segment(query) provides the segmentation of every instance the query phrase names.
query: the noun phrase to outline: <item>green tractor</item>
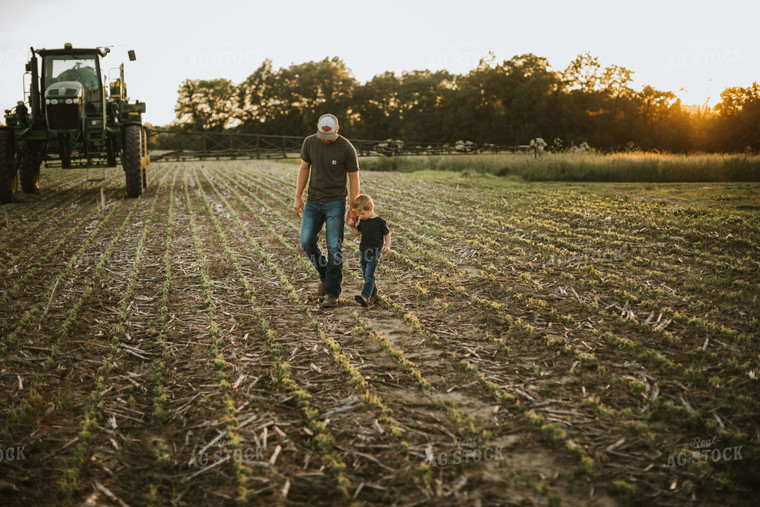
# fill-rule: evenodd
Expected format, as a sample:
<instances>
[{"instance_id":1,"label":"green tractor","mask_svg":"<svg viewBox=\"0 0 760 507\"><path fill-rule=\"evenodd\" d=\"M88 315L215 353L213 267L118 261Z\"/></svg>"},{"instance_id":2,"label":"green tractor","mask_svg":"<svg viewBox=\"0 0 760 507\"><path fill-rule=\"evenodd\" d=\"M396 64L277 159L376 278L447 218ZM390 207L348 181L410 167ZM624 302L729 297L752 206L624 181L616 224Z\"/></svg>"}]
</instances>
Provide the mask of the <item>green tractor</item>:
<instances>
[{"instance_id":1,"label":"green tractor","mask_svg":"<svg viewBox=\"0 0 760 507\"><path fill-rule=\"evenodd\" d=\"M142 124L141 114L145 112L145 103L137 101L131 103L127 100L123 64L119 66L120 76L109 82L101 72L100 60L109 53L109 48L81 49L66 43L63 49L31 49L31 57L26 66L27 74L31 75L28 91L24 90L26 101L19 101L15 107L5 111L5 126L0 126L0 203L12 202L19 184L24 193L39 193L40 167L44 161L46 167L85 168L89 170L94 168L117 167L117 155L125 172L126 192L127 197L139 197L147 185L147 168L150 162L147 147L147 131ZM134 52L129 50L129 60L135 61ZM41 72L38 68L38 57L42 60Z\"/></svg>"}]
</instances>

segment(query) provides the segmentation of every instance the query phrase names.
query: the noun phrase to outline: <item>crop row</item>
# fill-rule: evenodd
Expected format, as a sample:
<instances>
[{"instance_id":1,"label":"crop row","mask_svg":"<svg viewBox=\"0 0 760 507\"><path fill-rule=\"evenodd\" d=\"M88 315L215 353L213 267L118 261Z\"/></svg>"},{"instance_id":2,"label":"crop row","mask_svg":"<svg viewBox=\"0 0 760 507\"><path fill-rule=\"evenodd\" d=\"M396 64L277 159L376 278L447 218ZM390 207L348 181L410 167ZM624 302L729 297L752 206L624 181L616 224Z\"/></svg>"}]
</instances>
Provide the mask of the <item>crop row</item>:
<instances>
[{"instance_id":1,"label":"crop row","mask_svg":"<svg viewBox=\"0 0 760 507\"><path fill-rule=\"evenodd\" d=\"M162 427L166 418L166 407L168 396L165 385L165 378L167 371L167 361L169 357L169 351L167 341L167 321L169 301L172 287L172 252L175 214L174 207L174 190L179 171L175 171L169 190L169 205L167 213L164 241L164 250L162 258L162 268L163 276L160 290L158 296L158 311L157 324L159 328L159 333L156 339L158 357L154 362L152 410L152 418L158 427ZM151 443L154 450L154 468L156 475L170 463L169 452L169 445L162 436L156 436ZM159 487L154 477L149 486L150 499L149 504L152 506L160 504Z\"/></svg>"},{"instance_id":2,"label":"crop row","mask_svg":"<svg viewBox=\"0 0 760 507\"><path fill-rule=\"evenodd\" d=\"M206 311L209 324L209 336L211 340L211 353L216 371L223 402L225 418L225 427L228 445L232 454L232 466L236 484L236 500L238 504L244 504L252 499L252 492L247 489L248 480L252 473L251 468L242 463L240 452L241 446L241 440L238 428L239 422L235 416L236 410L235 404L232 398L232 387L228 380L226 372L227 363L222 350L223 343L215 317L215 304L213 300L211 282L206 270L201 241L196 222L196 215L192 205L187 182L188 174L185 172L184 191L189 214L190 226L197 266L201 282L203 305ZM231 253L223 235L220 235L226 252ZM210 213L214 223L218 225L213 213Z\"/></svg>"},{"instance_id":3,"label":"crop row","mask_svg":"<svg viewBox=\"0 0 760 507\"><path fill-rule=\"evenodd\" d=\"M751 299L751 292L755 293L755 305L760 285L746 282L746 276L757 271L750 252L742 260L727 254L723 245L716 251L705 252L688 242L689 249L680 248L666 255L661 253L654 260L651 256L652 243L643 237L630 235L622 236L609 229L602 235L599 230L580 227L570 227L567 221L558 223L550 206L543 202L540 210L529 210L527 219L520 213L513 213L507 221L489 211L478 214L477 221L462 221L480 232L474 236L479 239L485 237L492 241L494 231L508 231L513 239L518 237L529 245L537 241L556 247L556 258L545 259L550 264L562 263L563 268L585 258L584 264L591 261L597 266L618 271L623 268L629 271L639 272L664 284L680 285L680 281L672 275L681 271L685 258L694 255L701 265L713 271L723 271L738 277L724 282L725 275L721 278L720 284L729 288L718 290L710 289L718 295L734 300ZM450 213L444 214L438 208L442 205L454 203L442 195L438 195L435 203L429 202L417 203L427 205L425 213L442 221L452 218ZM705 293L709 284L704 276L685 284L685 288ZM674 249L672 238L666 236L659 239L658 245ZM648 254L644 257L633 254L633 244ZM624 254L631 258L621 264L620 257ZM524 231L536 231L529 240ZM635 286L640 284L628 278L627 281ZM603 247L602 251L594 247ZM569 259L566 263L561 259Z\"/></svg>"},{"instance_id":4,"label":"crop row","mask_svg":"<svg viewBox=\"0 0 760 507\"><path fill-rule=\"evenodd\" d=\"M724 238L734 246L756 248L758 244L745 234L751 223L739 214L715 208L708 210L687 205L664 205L660 203L648 203L642 200L621 203L597 199L593 201L587 200L579 204L570 200L557 198L541 204L553 217L558 217L564 221L585 222L591 215L599 218L611 229L621 230L631 237L651 241L663 241L673 245L679 245L689 251L695 245L717 245L718 233L728 233ZM701 254L705 252L698 251L693 253ZM723 253L719 249L714 253Z\"/></svg>"},{"instance_id":5,"label":"crop row","mask_svg":"<svg viewBox=\"0 0 760 507\"><path fill-rule=\"evenodd\" d=\"M712 353L703 353L699 355L699 366L688 367L675 363L664 355L645 346L640 342L615 336L611 330L604 328L593 330L594 342L604 342L612 346L621 346L649 364L660 368L664 373L680 376L697 386L707 387L717 395L720 395L725 383L729 385L738 378L751 371L752 365L728 362L731 369L743 375L724 381L716 377L706 378L703 372L705 359L711 359L717 365L725 359ZM513 289L501 286L503 292L514 297L516 301L549 309L547 320L569 325L577 331L584 329L571 315L562 316L543 301L515 293ZM686 317L680 313L666 309L662 312L677 321L706 330L715 334L719 333L730 338L734 338L733 330L725 330L702 319ZM593 355L573 349L564 344L565 340L550 337L547 343L575 355L580 364L590 364L599 367L597 360ZM672 335L663 330L639 324L632 319L618 318L619 322L631 324L631 332L641 332L643 328L659 340L665 338L674 343L679 343ZM576 304L584 310L594 313L601 313L597 305L593 305L571 298L571 303ZM747 397L740 397L734 405L734 410L742 410ZM493 310L500 308L500 303L490 302L480 307ZM419 235L416 240L429 243L428 247L435 246L433 242ZM531 281L529 276L520 276L527 282ZM497 279L491 278L491 282L500 283ZM429 256L434 262L436 256ZM444 280L439 278L439 282Z\"/></svg>"},{"instance_id":6,"label":"crop row","mask_svg":"<svg viewBox=\"0 0 760 507\"><path fill-rule=\"evenodd\" d=\"M596 337L603 336L608 344L624 345L628 344L630 349L635 351L639 357L661 366L665 372L679 374L701 385L706 384L700 370L693 368L686 368L676 365L660 354L645 348L641 343L622 338L617 338L609 331L603 329L595 332ZM668 315L672 317L677 315L678 321L687 322L691 325L706 329L716 334L720 332L728 337L733 338L731 331L722 330L716 326L706 323L703 319L687 318L683 315L671 310ZM708 384L716 394L720 394L722 386L713 379ZM725 435L737 441L746 441L739 431L732 436ZM723 426L719 419L720 424L716 425L707 420L706 427L715 430L714 426ZM745 403L746 397L740 397L736 405L736 409ZM749 374L748 366L744 364L740 370ZM677 413L674 417L678 418L683 414ZM666 333L655 333L662 337ZM691 418L694 419L695 413L691 413ZM716 365L720 359L715 357ZM586 305L590 308L596 308L591 305Z\"/></svg>"},{"instance_id":7,"label":"crop row","mask_svg":"<svg viewBox=\"0 0 760 507\"><path fill-rule=\"evenodd\" d=\"M90 213L85 218L92 217L94 210L91 208L98 208L100 201L100 196L92 198L88 201L80 203L74 208L74 211L67 216L58 217L47 231L39 235L32 241L27 242L25 247L12 258L7 261L4 266L0 266L0 272L7 272L16 265L27 255L33 252L38 252L42 243L47 239L53 235L61 235L60 230L71 223L79 215L90 209ZM38 221L32 226L27 229L25 233L31 232L41 225L50 222L44 219ZM24 238L27 234L20 234L14 237L14 241L19 241ZM110 199L116 191L115 189L109 192L108 198ZM9 242L6 247L11 246Z\"/></svg>"},{"instance_id":8,"label":"crop row","mask_svg":"<svg viewBox=\"0 0 760 507\"><path fill-rule=\"evenodd\" d=\"M44 189L41 195L35 196L22 205L3 206L0 216L0 239L9 234L13 234L15 239L15 233L18 228L37 221L36 217L41 216L44 211L60 207L64 203L68 203L77 195L88 192L84 185L80 185L72 176L71 171L55 171L46 175Z\"/></svg>"},{"instance_id":9,"label":"crop row","mask_svg":"<svg viewBox=\"0 0 760 507\"><path fill-rule=\"evenodd\" d=\"M118 201L84 240L79 248L72 256L61 273L53 281L35 306L25 311L15 325L14 329L4 338L3 343L0 347L0 355L6 354L15 344L22 333L43 310L52 298L58 285L67 279L88 248L121 207L124 201ZM51 258L67 244L67 240L87 221L91 219L96 210L92 210L90 214L81 220L54 246L29 267L26 273L0 300L1 304L5 305L20 291Z\"/></svg>"},{"instance_id":10,"label":"crop row","mask_svg":"<svg viewBox=\"0 0 760 507\"><path fill-rule=\"evenodd\" d=\"M631 237L645 238L651 241L665 241L669 244L679 244L689 250L696 243L718 245L716 232L728 233L726 240L751 247L756 247L756 241L746 241L750 237L758 237L748 215L717 208L708 209L685 202L676 204L655 200L639 199L623 194L611 195L604 193L595 195L586 188L552 188L550 193L540 193L529 187L515 186L505 186L496 184L493 189L481 186L478 193L458 192L455 201L448 199L443 203L454 203L469 209L482 209L484 203L488 203L488 208L496 207L512 211L510 218L519 219L524 216L539 219L556 219L565 224L573 224L573 228L591 224L600 226L589 231L592 237L597 236L600 230L614 236L618 231ZM441 194L444 199L451 194L450 187L444 185L429 185L434 190L426 194ZM490 209L486 209L483 215L490 215ZM754 231L754 236L749 236L745 233ZM725 253L717 249L716 253Z\"/></svg>"},{"instance_id":11,"label":"crop row","mask_svg":"<svg viewBox=\"0 0 760 507\"><path fill-rule=\"evenodd\" d=\"M322 459L328 470L335 479L338 490L346 499L349 495L350 482L344 473L346 466L339 454L332 449L334 440L333 435L321 419L320 413L310 403L311 395L293 379L291 367L283 358L275 329L271 326L257 301L254 291L245 276L235 253L230 247L226 234L213 210L206 194L201 185L197 185L199 191L213 223L222 246L229 260L238 281L243 289L259 328L266 341L266 346L273 360L273 376L293 397L307 422L315 444L324 453ZM263 262L268 262L273 266L266 253L248 231L237 215L233 215L248 242ZM229 203L225 203L229 212L234 213Z\"/></svg>"},{"instance_id":12,"label":"crop row","mask_svg":"<svg viewBox=\"0 0 760 507\"><path fill-rule=\"evenodd\" d=\"M760 294L760 286L747 282L745 277L757 272L753 265L751 252L747 252L742 258L727 254L725 248L716 251L702 251L698 245L691 244L686 248L673 246L672 237L661 238L660 243L654 244L645 238L634 237L616 238L609 232L602 235L592 229L571 228L550 218L531 218L526 220L517 219L509 224L500 224L505 228L515 231L539 229L539 233L534 236L536 239L562 247L576 257L583 256L594 260L598 266L613 269L619 268L623 252L627 258L621 265L628 270L645 268L642 273L663 283L679 285L688 292L701 294L711 290L717 295L736 301L750 300ZM716 273L711 283L710 277L703 276L696 280L687 278L685 282L673 275L682 271L684 262L699 271ZM651 255L653 246L659 250L664 247L672 251L667 253L660 251L655 257ZM497 221L492 217L484 217L484 224L496 226Z\"/></svg>"},{"instance_id":13,"label":"crop row","mask_svg":"<svg viewBox=\"0 0 760 507\"><path fill-rule=\"evenodd\" d=\"M680 338L665 330L667 323L672 321L705 331L714 336L721 337L735 343L745 343L749 341L749 337L731 329L699 317L690 317L681 312L664 307L656 320L652 320L653 312L647 321L640 321L632 317L632 313L628 312L621 317L615 314L619 323L625 324L632 332L652 334L658 344L680 344ZM485 274L485 279L498 286L500 292L519 301L537 304L545 309L549 307L543 301L518 293L511 287L506 286L500 281L506 278L506 274L490 264L486 264L477 258L469 261L481 270L481 274ZM617 279L614 274L604 278L601 274L597 274L598 278L604 280L604 284L591 284L588 277L580 276L595 273L593 266L583 266L577 277L568 272L573 269L567 269L560 273L548 271L547 276L556 275L579 286L584 286L590 289L602 287ZM582 311L603 316L608 314L602 310L596 300L589 302L584 300L576 294L576 298L569 298L570 304L579 307ZM570 315L560 315L556 309L549 309L548 320L578 328L581 327L577 320ZM610 287L612 293L621 296L635 304L640 303L638 299L617 289ZM429 239L415 234L415 240L429 247L435 247L436 243ZM520 277L522 281L535 285L540 285L524 272ZM740 373L749 372L750 364L738 365ZM512 263L519 263L519 258L508 255L507 260ZM707 353L706 357L711 357L717 361L721 360ZM451 262L442 260L443 265ZM667 320L662 321L663 314ZM454 236L449 232L448 237Z\"/></svg>"},{"instance_id":14,"label":"crop row","mask_svg":"<svg viewBox=\"0 0 760 507\"><path fill-rule=\"evenodd\" d=\"M87 399L77 445L73 453L69 458L67 467L64 472L60 487L65 503L73 503L75 493L79 491L78 479L82 468L91 459L90 443L94 433L103 417L102 410L102 394L106 388L113 361L126 332L125 324L136 286L145 245L159 198L161 188L166 178L166 174L156 189L150 209L143 222L142 231L135 249L135 255L126 284L116 311L116 321L107 332L108 342L105 356L95 375L96 379L94 387ZM106 265L120 238L130 221L132 213L130 213L122 226L116 233L106 249L87 287L77 303L69 312L72 316L77 314L81 305L89 296L95 283L104 275ZM56 347L54 347L47 364L48 368L52 368ZM131 212L135 210L140 200L133 205Z\"/></svg>"},{"instance_id":15,"label":"crop row","mask_svg":"<svg viewBox=\"0 0 760 507\"><path fill-rule=\"evenodd\" d=\"M56 363L56 358L59 345L67 338L70 330L77 320L80 311L92 292L93 288L106 271L106 266L119 240L130 223L140 201L138 199L130 208L120 226L114 233L93 273L88 279L80 295L66 313L64 321L58 328L51 341L48 357L43 365L44 370L50 370ZM7 418L0 432L5 442L21 430L30 426L41 412L44 405L42 394L45 390L42 384L43 372L39 372L31 382L28 393ZM34 317L40 312L45 301L52 297L55 287L69 276L74 265L119 209L124 201L120 201L89 235L63 270L54 281L38 305L24 314L17 324L13 332L5 338L4 350L13 345ZM94 422L86 416L82 432L85 436L90 437ZM63 484L75 487L75 481L73 484L64 479ZM88 444L80 442L81 447ZM76 476L67 476L74 479Z\"/></svg>"},{"instance_id":16,"label":"crop row","mask_svg":"<svg viewBox=\"0 0 760 507\"><path fill-rule=\"evenodd\" d=\"M594 284L589 288L598 288L602 286L609 286L610 292L635 304L640 303L639 299L621 289L615 288L613 282L621 279L614 275L605 276L595 271L593 266L587 265L578 269L578 276L572 276L573 266L566 266L561 273L549 272L548 275L557 274L566 279L581 285L589 285L588 274L595 273L598 280L603 280L598 284ZM663 308L663 313L672 315L674 321L687 323L691 326L711 333L715 336L722 337L730 341L740 343L746 343L750 338L734 330L700 317L689 317L680 312ZM643 330L654 333L659 337L665 337L671 341L675 340L671 334L665 330L659 319L653 322L650 328L649 321L641 322L631 318L629 313L623 321L636 327L638 331ZM504 278L504 273L495 268L492 264L488 264L478 259L472 259L471 262L487 273L492 280ZM578 298L578 302L583 309L595 313L602 313L595 301L591 304L585 302ZM515 235L512 239L526 247L539 247L544 246ZM625 283L626 288L644 292L643 288L628 278ZM511 263L519 263L520 259L507 253L504 259ZM447 231L446 236L462 239L461 234L457 231ZM415 239L425 241L428 246L436 244L419 235ZM644 307L653 310L654 302ZM523 275L524 278L528 279L528 275Z\"/></svg>"},{"instance_id":17,"label":"crop row","mask_svg":"<svg viewBox=\"0 0 760 507\"><path fill-rule=\"evenodd\" d=\"M53 195L60 198L56 199L50 198L46 206L41 206L24 208L25 212L23 218L17 217L5 228L0 230L0 240L9 249L29 236L44 226L50 225L53 229L64 223L69 223L72 217L86 208L91 200L100 199L100 195L95 189L81 190L77 192L62 192ZM120 188L117 183L114 187L114 181L109 181L107 187L105 181L103 185L105 198L105 189L108 188L108 197L111 198ZM56 216L54 221L49 218L53 210L69 209L73 207L73 211L62 216ZM14 263L8 261L6 267L0 268L1 272ZM5 235L12 236L6 240Z\"/></svg>"},{"instance_id":18,"label":"crop row","mask_svg":"<svg viewBox=\"0 0 760 507\"><path fill-rule=\"evenodd\" d=\"M81 219L70 229L43 255L27 268L24 274L18 279L14 285L8 288L0 299L0 305L5 305L17 296L27 283L34 280L39 271L60 251L66 246L71 243L72 236L82 227L88 222L92 220L98 209L94 207L88 214Z\"/></svg>"},{"instance_id":19,"label":"crop row","mask_svg":"<svg viewBox=\"0 0 760 507\"><path fill-rule=\"evenodd\" d=\"M592 263L597 267L640 273L663 284L672 282L678 284L677 280L671 280L672 273L679 272L683 261L680 257L671 264L662 266L658 271L652 271L646 267L661 262L662 256L654 260L636 257L621 264L619 257L630 250L629 242L617 243L606 234L602 235L592 230L586 236L577 234L577 229L571 230L567 223L557 224L541 210L542 217L525 219L518 213L511 214L509 220L497 219L491 211L478 214L476 220L471 219L452 205L447 213L443 213L437 208L450 202L445 195L438 194L434 203L421 197L413 204L403 206L406 215L416 205L424 207L424 217L417 213L414 220L426 225L429 230L441 233L455 231L461 235L460 229L440 224L453 218L458 223L476 230L476 234L465 236L466 241L474 248L485 251L487 247L497 247L493 253L500 257L503 253L498 250L499 243L506 247L504 232L509 232L508 240L526 248L526 256L535 246L548 248L547 255L535 257L536 261L543 260L548 265L571 269L578 264L586 265ZM640 290L652 292L654 296L670 297L672 292L635 281L629 277L625 277L625 284ZM747 275L750 266L755 266L749 257L738 267L735 262L725 268L734 269L736 275ZM739 290L758 290L758 285L749 283L740 278L730 282ZM526 231L532 231L537 227L546 230L526 238ZM565 241L562 237L576 238L576 242ZM593 245L604 246L603 251L590 247ZM389 193L398 196L398 192L391 189ZM604 274L603 277L609 276L614 279L616 275ZM431 222L430 217L436 218L439 222Z\"/></svg>"}]
</instances>

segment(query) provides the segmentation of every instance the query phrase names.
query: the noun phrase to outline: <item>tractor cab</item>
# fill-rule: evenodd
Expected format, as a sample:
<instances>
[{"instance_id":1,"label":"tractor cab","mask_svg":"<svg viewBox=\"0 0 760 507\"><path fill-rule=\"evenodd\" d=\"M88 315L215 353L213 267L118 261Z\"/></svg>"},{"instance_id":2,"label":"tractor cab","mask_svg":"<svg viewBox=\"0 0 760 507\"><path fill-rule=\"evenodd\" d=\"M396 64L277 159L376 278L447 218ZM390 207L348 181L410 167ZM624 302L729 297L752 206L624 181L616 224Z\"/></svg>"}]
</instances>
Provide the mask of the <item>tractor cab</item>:
<instances>
[{"instance_id":1,"label":"tractor cab","mask_svg":"<svg viewBox=\"0 0 760 507\"><path fill-rule=\"evenodd\" d=\"M63 49L39 50L38 54L42 57L41 86L41 96L48 128L58 130L76 129L91 130L87 127L103 127L105 103L105 93L100 70L100 57L107 53L101 49L74 49L68 44Z\"/></svg>"}]
</instances>

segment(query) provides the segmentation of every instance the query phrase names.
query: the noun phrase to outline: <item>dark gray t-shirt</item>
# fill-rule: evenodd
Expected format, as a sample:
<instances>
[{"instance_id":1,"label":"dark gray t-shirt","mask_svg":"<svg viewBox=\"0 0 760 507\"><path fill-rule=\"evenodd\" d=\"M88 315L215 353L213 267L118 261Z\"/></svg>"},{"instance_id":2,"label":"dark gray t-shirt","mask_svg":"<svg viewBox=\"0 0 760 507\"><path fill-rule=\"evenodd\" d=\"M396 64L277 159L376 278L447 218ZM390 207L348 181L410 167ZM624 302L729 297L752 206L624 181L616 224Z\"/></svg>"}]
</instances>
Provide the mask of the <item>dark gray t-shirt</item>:
<instances>
[{"instance_id":1,"label":"dark gray t-shirt","mask_svg":"<svg viewBox=\"0 0 760 507\"><path fill-rule=\"evenodd\" d=\"M376 253L382 249L384 242L384 236L390 232L386 222L382 217L378 216L371 219L362 219L358 221L357 228L361 233L360 252L364 255L366 251L372 251Z\"/></svg>"},{"instance_id":2,"label":"dark gray t-shirt","mask_svg":"<svg viewBox=\"0 0 760 507\"><path fill-rule=\"evenodd\" d=\"M315 134L306 138L303 143L300 158L304 161L311 164L311 169L308 190L307 201L316 202L345 201L347 194L347 173L359 171L358 159L355 148L347 139L340 135L335 141L329 144L324 144Z\"/></svg>"}]
</instances>

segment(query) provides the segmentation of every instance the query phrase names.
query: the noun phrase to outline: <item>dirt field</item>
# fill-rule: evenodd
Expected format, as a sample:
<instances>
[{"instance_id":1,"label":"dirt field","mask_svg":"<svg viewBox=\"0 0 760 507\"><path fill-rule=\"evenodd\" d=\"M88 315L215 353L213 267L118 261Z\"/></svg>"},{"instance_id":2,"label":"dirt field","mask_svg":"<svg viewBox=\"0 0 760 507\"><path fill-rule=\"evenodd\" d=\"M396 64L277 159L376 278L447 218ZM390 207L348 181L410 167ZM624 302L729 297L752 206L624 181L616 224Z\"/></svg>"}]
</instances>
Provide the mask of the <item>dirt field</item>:
<instances>
[{"instance_id":1,"label":"dirt field","mask_svg":"<svg viewBox=\"0 0 760 507\"><path fill-rule=\"evenodd\" d=\"M74 504L99 505L344 505L756 505L760 459L760 303L760 184L614 185L522 184L458 173L422 174L362 173L363 190L373 195L393 234L393 253L382 259L377 274L382 303L363 309L352 301L361 288L356 238L346 231L343 297L337 310L322 310L313 295L319 279L298 244L299 223L291 208L297 163L201 162L153 164L149 189L140 199L123 199L123 172L111 169L102 187L86 183L82 171L42 171L42 193L0 208L0 452L0 502L4 505Z\"/></svg>"}]
</instances>

